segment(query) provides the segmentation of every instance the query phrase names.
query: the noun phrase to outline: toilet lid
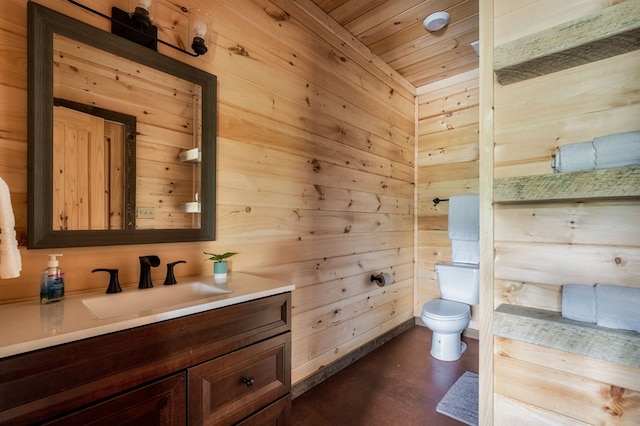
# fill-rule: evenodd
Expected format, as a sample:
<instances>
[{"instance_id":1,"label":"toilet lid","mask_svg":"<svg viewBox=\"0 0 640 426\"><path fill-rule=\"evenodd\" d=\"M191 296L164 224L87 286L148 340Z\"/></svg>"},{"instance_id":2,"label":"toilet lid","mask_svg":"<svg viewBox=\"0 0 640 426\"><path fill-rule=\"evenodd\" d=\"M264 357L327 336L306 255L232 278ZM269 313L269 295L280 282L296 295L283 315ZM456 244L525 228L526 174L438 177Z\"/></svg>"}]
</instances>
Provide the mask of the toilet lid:
<instances>
[{"instance_id":1,"label":"toilet lid","mask_svg":"<svg viewBox=\"0 0 640 426\"><path fill-rule=\"evenodd\" d=\"M465 317L469 315L469 305L458 302L440 299L434 299L424 305L423 310L423 315L439 320L453 320Z\"/></svg>"}]
</instances>

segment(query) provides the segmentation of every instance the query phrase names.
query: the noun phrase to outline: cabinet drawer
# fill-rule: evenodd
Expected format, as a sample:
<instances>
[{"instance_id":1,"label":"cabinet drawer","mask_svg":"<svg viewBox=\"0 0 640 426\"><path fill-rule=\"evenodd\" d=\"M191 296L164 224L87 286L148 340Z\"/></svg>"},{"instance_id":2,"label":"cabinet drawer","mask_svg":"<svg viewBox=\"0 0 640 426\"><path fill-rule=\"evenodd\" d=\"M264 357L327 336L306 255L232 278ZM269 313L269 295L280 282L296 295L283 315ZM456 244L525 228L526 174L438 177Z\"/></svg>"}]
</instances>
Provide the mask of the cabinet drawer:
<instances>
[{"instance_id":1,"label":"cabinet drawer","mask_svg":"<svg viewBox=\"0 0 640 426\"><path fill-rule=\"evenodd\" d=\"M291 396L289 395L277 401L246 419L238 423L237 426L283 426L291 424Z\"/></svg>"},{"instance_id":2,"label":"cabinet drawer","mask_svg":"<svg viewBox=\"0 0 640 426\"><path fill-rule=\"evenodd\" d=\"M221 425L231 424L239 421L290 392L290 371L291 367L290 352L290 332L283 334L201 364L188 370L189 408L189 425L212 424Z\"/></svg>"}]
</instances>

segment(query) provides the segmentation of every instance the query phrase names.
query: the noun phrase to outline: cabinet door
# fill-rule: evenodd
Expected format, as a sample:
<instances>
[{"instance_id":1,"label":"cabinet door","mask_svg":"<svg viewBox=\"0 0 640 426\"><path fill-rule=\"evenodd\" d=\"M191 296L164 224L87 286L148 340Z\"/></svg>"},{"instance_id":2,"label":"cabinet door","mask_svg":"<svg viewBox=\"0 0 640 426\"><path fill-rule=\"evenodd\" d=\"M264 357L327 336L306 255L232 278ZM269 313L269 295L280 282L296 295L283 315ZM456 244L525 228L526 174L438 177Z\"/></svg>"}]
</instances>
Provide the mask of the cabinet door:
<instances>
[{"instance_id":1,"label":"cabinet door","mask_svg":"<svg viewBox=\"0 0 640 426\"><path fill-rule=\"evenodd\" d=\"M186 373L181 373L152 383L97 404L44 424L49 425L84 425L88 424L110 426L117 425L121 426L128 425L134 426L145 425L186 425L186 419Z\"/></svg>"},{"instance_id":2,"label":"cabinet door","mask_svg":"<svg viewBox=\"0 0 640 426\"><path fill-rule=\"evenodd\" d=\"M289 395L272 404L248 418L238 423L237 426L286 426L291 424L291 396Z\"/></svg>"},{"instance_id":3,"label":"cabinet door","mask_svg":"<svg viewBox=\"0 0 640 426\"><path fill-rule=\"evenodd\" d=\"M291 377L290 344L290 332L283 334L225 355L188 370L189 408L188 417L190 425L223 425L232 424L245 418L289 393Z\"/></svg>"}]
</instances>

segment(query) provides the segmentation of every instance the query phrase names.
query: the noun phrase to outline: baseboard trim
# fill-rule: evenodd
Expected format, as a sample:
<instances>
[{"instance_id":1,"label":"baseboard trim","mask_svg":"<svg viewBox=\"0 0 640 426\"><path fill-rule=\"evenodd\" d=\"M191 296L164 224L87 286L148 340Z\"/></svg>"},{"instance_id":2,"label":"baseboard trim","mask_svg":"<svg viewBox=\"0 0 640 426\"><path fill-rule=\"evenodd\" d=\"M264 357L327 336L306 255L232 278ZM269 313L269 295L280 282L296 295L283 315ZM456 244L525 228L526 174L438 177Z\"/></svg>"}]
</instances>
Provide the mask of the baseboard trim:
<instances>
[{"instance_id":1,"label":"baseboard trim","mask_svg":"<svg viewBox=\"0 0 640 426\"><path fill-rule=\"evenodd\" d=\"M479 340L479 330L468 328L463 331L463 336L471 338L477 340Z\"/></svg>"},{"instance_id":2,"label":"baseboard trim","mask_svg":"<svg viewBox=\"0 0 640 426\"><path fill-rule=\"evenodd\" d=\"M355 362L369 353L403 332L417 324L413 318L408 320L391 330L376 338L355 350L347 354L321 369L317 372L292 386L291 391L292 398L294 399Z\"/></svg>"}]
</instances>

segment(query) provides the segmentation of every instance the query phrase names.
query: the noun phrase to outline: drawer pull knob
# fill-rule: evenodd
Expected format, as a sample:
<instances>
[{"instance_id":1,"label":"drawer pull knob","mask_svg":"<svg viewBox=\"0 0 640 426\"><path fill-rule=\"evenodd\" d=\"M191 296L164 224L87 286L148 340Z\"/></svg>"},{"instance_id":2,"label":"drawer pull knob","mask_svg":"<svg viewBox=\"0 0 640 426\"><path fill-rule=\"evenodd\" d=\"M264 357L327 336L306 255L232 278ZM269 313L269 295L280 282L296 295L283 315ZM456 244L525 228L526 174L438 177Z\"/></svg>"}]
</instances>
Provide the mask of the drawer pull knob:
<instances>
[{"instance_id":1,"label":"drawer pull knob","mask_svg":"<svg viewBox=\"0 0 640 426\"><path fill-rule=\"evenodd\" d=\"M243 378L243 383L248 387L252 387L254 383L254 379L252 378Z\"/></svg>"}]
</instances>

